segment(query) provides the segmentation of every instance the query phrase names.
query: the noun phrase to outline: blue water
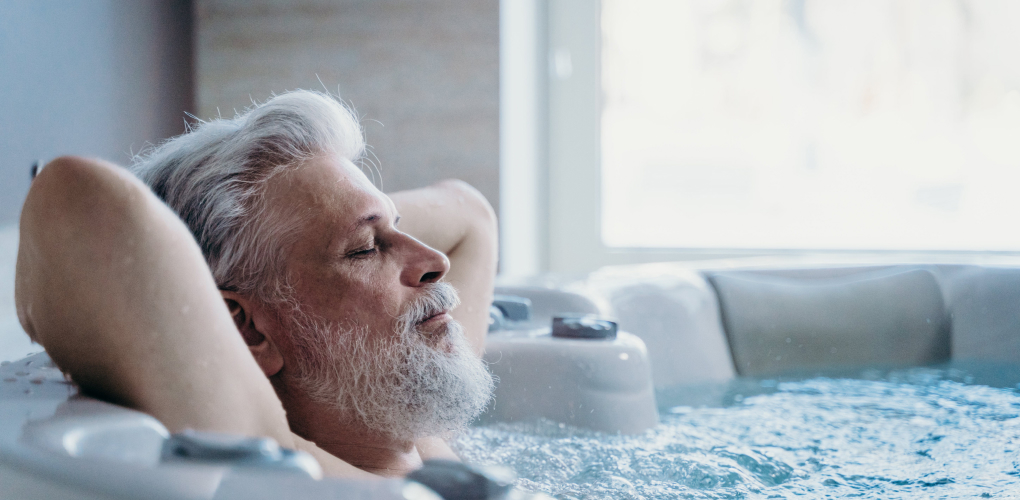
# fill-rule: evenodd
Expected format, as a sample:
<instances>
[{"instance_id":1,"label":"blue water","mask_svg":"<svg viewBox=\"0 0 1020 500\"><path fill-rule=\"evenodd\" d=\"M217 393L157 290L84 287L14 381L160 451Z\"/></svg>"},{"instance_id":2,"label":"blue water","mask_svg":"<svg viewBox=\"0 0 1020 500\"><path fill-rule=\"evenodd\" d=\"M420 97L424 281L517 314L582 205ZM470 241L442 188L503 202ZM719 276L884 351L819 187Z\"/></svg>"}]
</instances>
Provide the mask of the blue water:
<instances>
[{"instance_id":1,"label":"blue water","mask_svg":"<svg viewBox=\"0 0 1020 500\"><path fill-rule=\"evenodd\" d=\"M943 370L915 369L884 374L880 380L820 378L797 381L753 380L752 396L731 395L725 407L701 408L678 406L663 409L660 425L636 437L601 434L546 421L474 427L456 441L455 448L469 462L510 465L518 472L520 488L548 493L560 499L779 498L953 498L1020 498L1020 394L1016 389L967 384Z\"/></svg>"}]
</instances>

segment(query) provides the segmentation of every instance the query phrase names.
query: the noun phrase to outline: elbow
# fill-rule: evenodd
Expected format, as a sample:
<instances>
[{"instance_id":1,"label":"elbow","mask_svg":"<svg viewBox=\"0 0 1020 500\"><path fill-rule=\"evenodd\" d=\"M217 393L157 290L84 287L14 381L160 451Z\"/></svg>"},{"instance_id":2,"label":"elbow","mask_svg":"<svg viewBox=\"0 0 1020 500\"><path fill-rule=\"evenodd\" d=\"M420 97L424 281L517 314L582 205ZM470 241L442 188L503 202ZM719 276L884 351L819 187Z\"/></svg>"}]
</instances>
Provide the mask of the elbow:
<instances>
[{"instance_id":1,"label":"elbow","mask_svg":"<svg viewBox=\"0 0 1020 500\"><path fill-rule=\"evenodd\" d=\"M123 218L139 208L145 201L147 188L130 173L106 161L70 156L62 156L50 162L40 170L32 183L24 204L21 216L22 232L43 229L69 229L100 231L109 228L108 224L112 219Z\"/></svg>"},{"instance_id":2,"label":"elbow","mask_svg":"<svg viewBox=\"0 0 1020 500\"><path fill-rule=\"evenodd\" d=\"M40 170L32 183L22 209L19 227L19 245L15 276L15 301L18 318L25 330L34 341L45 342L37 328L39 309L36 305L46 303L51 299L47 291L55 280L67 280L70 273L55 270L87 261L86 257L109 256L115 234L134 222L138 211L146 209L146 188L129 173L111 164L97 160L66 156L55 159Z\"/></svg>"},{"instance_id":3,"label":"elbow","mask_svg":"<svg viewBox=\"0 0 1020 500\"><path fill-rule=\"evenodd\" d=\"M21 225L31 227L44 223L52 224L66 217L87 216L90 198L97 198L98 190L94 189L97 178L104 175L104 170L113 168L96 160L70 156L62 156L48 163L38 172L31 185L23 207Z\"/></svg>"}]
</instances>

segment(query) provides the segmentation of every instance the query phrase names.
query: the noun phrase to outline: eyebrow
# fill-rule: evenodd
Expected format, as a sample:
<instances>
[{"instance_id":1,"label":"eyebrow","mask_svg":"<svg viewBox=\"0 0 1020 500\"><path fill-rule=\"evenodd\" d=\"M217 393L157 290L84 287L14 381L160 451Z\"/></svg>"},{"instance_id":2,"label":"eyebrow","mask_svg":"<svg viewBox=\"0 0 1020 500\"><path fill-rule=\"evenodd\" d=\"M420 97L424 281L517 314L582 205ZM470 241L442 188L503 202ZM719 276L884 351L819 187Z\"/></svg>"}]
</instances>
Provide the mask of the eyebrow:
<instances>
[{"instance_id":1,"label":"eyebrow","mask_svg":"<svg viewBox=\"0 0 1020 500\"><path fill-rule=\"evenodd\" d=\"M364 226L369 225L381 219L381 215L377 214L371 214L359 218L355 225L355 230L359 229Z\"/></svg>"},{"instance_id":2,"label":"eyebrow","mask_svg":"<svg viewBox=\"0 0 1020 500\"><path fill-rule=\"evenodd\" d=\"M371 214L359 218L355 225L355 230L359 229L364 226L373 224L374 223L383 217L379 214ZM400 222L401 218L398 214L394 220L394 226Z\"/></svg>"}]
</instances>

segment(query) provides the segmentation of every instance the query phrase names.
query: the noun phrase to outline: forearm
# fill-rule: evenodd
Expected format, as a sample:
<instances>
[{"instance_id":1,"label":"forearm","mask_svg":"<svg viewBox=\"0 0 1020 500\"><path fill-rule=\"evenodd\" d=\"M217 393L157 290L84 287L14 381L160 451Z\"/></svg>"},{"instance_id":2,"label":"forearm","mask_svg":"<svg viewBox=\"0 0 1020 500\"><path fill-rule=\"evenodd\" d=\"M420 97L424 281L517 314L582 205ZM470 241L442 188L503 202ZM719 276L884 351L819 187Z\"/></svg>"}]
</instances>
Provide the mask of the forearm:
<instances>
[{"instance_id":1,"label":"forearm","mask_svg":"<svg viewBox=\"0 0 1020 500\"><path fill-rule=\"evenodd\" d=\"M458 290L462 303L452 313L453 317L464 326L467 337L479 355L483 351L488 325L488 308L491 303L498 256L498 232L495 214L488 202L478 191L461 181L444 181L428 187L390 194L401 217L398 228L448 256L451 267L445 279Z\"/></svg>"}]
</instances>

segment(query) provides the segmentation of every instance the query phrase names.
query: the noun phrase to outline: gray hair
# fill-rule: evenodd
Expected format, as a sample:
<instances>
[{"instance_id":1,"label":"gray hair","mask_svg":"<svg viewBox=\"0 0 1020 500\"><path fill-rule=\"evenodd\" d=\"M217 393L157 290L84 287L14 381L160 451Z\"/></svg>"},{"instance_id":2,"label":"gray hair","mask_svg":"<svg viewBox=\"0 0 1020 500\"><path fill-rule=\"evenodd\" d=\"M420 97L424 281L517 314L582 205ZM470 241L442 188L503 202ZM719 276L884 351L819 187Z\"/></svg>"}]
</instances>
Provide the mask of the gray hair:
<instances>
[{"instance_id":1,"label":"gray hair","mask_svg":"<svg viewBox=\"0 0 1020 500\"><path fill-rule=\"evenodd\" d=\"M365 151L364 137L358 121L342 103L325 93L298 90L278 95L260 105L256 105L232 118L200 122L184 134L173 138L135 157L130 169L179 215L193 233L220 288L250 295L268 302L287 300L286 282L282 264L284 251L293 238L295 224L274 223L265 198L267 181L279 173L315 156L329 154L354 162L361 159Z\"/></svg>"}]
</instances>

